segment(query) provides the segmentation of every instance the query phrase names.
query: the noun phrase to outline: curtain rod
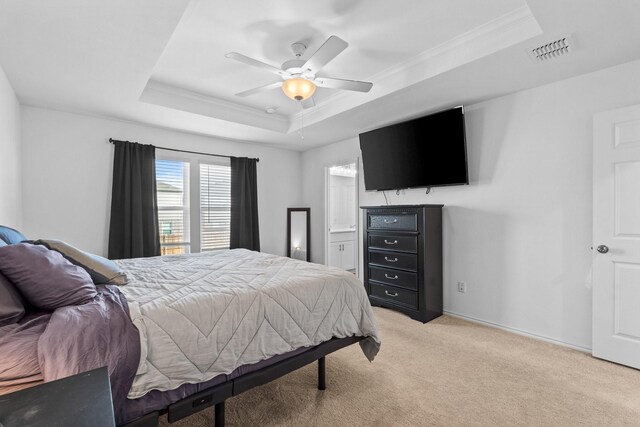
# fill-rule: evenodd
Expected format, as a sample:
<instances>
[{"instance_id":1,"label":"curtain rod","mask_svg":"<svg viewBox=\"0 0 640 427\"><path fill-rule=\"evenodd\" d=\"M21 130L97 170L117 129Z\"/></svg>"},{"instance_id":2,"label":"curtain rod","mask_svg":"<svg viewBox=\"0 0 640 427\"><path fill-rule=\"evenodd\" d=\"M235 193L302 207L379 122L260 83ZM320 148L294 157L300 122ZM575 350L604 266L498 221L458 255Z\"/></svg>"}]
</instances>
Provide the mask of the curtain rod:
<instances>
[{"instance_id":1,"label":"curtain rod","mask_svg":"<svg viewBox=\"0 0 640 427\"><path fill-rule=\"evenodd\" d=\"M163 150L170 151L186 153L201 155L211 156L218 157L229 158L233 157L233 156L208 153L192 151L184 150L154 146L155 148ZM109 138L109 142L113 144L113 143L117 141L120 142L125 142L132 143L134 142L128 141L115 140L111 138ZM258 163L260 160L259 158L255 158L255 159Z\"/></svg>"}]
</instances>

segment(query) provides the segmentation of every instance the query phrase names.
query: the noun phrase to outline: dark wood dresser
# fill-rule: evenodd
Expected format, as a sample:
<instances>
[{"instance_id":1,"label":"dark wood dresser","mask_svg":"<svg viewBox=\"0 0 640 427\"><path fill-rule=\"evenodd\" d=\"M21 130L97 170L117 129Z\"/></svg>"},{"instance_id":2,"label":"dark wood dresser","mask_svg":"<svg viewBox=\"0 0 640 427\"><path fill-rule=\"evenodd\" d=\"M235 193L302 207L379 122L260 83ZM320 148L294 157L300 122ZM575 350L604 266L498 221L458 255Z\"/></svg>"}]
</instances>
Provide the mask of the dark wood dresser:
<instances>
[{"instance_id":1,"label":"dark wood dresser","mask_svg":"<svg viewBox=\"0 0 640 427\"><path fill-rule=\"evenodd\" d=\"M371 304L390 308L406 314L412 318L425 323L441 315L443 306L442 251L442 205L397 205L391 206L362 207L365 227L364 235L364 281Z\"/></svg>"}]
</instances>

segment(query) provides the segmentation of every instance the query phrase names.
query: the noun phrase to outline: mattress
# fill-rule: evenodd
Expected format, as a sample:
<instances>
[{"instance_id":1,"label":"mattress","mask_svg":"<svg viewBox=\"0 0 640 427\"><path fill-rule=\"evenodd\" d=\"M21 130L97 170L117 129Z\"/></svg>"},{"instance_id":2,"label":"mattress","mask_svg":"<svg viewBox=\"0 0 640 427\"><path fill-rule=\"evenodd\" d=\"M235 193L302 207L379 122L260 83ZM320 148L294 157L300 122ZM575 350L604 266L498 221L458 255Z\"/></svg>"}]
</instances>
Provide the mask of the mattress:
<instances>
[{"instance_id":1,"label":"mattress","mask_svg":"<svg viewBox=\"0 0 640 427\"><path fill-rule=\"evenodd\" d=\"M296 260L243 250L233 250L211 253L119 261L130 277L130 286L99 285L96 299L83 305L62 307L52 312L31 312L17 324L0 327L0 394L108 365L117 422L122 424L152 411L164 409L170 404L205 389L303 352L310 347L335 337L361 336L367 338L359 342L370 361L379 349L379 341L375 319L362 285L355 276L340 270ZM156 377L159 371L173 376L170 381ZM164 365L176 362L175 366L165 371ZM131 390L135 390L140 395L131 399Z\"/></svg>"},{"instance_id":2,"label":"mattress","mask_svg":"<svg viewBox=\"0 0 640 427\"><path fill-rule=\"evenodd\" d=\"M185 384L206 382L220 375L229 375L241 366L249 365L302 348L310 347L331 339L358 336L367 337L360 343L366 357L372 361L380 346L375 318L362 284L354 275L339 269L242 249L206 253L125 260L117 261L129 277L129 284L121 288L127 299L132 319L140 334L141 357L128 398L138 398L154 390L163 391L173 390Z\"/></svg>"}]
</instances>

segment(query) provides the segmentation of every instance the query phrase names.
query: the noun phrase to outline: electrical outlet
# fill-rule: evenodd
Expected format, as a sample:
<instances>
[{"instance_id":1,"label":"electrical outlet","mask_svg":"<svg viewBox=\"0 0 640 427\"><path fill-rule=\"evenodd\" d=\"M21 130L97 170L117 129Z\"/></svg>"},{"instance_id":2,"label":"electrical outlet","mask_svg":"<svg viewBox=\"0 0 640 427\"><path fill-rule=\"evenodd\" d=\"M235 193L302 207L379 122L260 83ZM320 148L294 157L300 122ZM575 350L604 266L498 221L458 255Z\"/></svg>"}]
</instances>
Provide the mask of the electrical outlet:
<instances>
[{"instance_id":1,"label":"electrical outlet","mask_svg":"<svg viewBox=\"0 0 640 427\"><path fill-rule=\"evenodd\" d=\"M457 288L458 292L462 293L466 293L467 289L467 283L464 281L459 281L461 282L457 282Z\"/></svg>"}]
</instances>

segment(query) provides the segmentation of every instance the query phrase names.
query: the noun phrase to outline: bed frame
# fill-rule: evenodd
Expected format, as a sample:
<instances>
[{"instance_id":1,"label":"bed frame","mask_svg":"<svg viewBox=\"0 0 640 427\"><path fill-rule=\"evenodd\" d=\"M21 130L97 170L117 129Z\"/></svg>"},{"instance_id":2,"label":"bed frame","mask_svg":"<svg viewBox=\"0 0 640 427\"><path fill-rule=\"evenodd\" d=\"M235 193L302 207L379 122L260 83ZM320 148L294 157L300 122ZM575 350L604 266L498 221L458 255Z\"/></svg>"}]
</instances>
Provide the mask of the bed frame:
<instances>
[{"instance_id":1,"label":"bed frame","mask_svg":"<svg viewBox=\"0 0 640 427\"><path fill-rule=\"evenodd\" d=\"M162 411L157 411L147 414L119 427L157 427L159 416L166 413L168 417L168 421L172 423L191 415L211 406L215 406L215 427L224 427L225 421L225 403L226 399L240 394L250 389L270 382L318 360L318 390L326 390L326 365L325 356L340 349L358 342L364 339L364 337L355 337L335 338L310 348L303 352L256 371L250 372L195 394L171 404Z\"/></svg>"}]
</instances>

